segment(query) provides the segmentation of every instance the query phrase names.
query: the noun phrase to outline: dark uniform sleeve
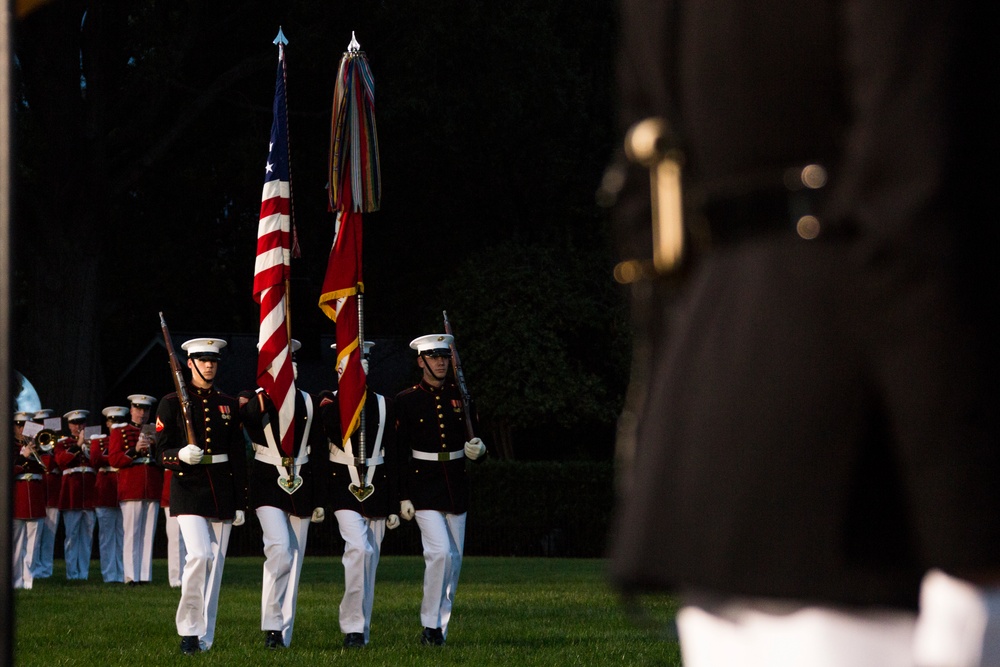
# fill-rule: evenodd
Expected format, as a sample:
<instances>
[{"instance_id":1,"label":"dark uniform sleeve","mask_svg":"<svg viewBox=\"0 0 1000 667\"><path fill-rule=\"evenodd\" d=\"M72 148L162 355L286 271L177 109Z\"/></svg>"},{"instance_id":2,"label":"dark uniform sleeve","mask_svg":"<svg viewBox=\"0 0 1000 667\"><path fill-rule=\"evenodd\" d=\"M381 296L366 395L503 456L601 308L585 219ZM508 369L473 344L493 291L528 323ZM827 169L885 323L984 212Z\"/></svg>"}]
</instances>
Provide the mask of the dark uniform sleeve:
<instances>
[{"instance_id":1,"label":"dark uniform sleeve","mask_svg":"<svg viewBox=\"0 0 1000 667\"><path fill-rule=\"evenodd\" d=\"M385 397L386 410L385 421L385 430L383 436L384 457L386 469L386 483L388 487L389 505L389 514L398 514L400 501L404 498L401 494L401 480L405 477L401 473L406 461L400 454L400 449L397 444L395 399Z\"/></svg>"},{"instance_id":2,"label":"dark uniform sleeve","mask_svg":"<svg viewBox=\"0 0 1000 667\"><path fill-rule=\"evenodd\" d=\"M181 426L181 407L176 394L170 394L160 401L157 408L156 427L156 435L154 439L154 457L158 464L167 469L179 472L185 464L180 461L178 457L179 450L187 445L184 430Z\"/></svg>"},{"instance_id":3,"label":"dark uniform sleeve","mask_svg":"<svg viewBox=\"0 0 1000 667\"><path fill-rule=\"evenodd\" d=\"M395 423L395 445L399 474L397 485L400 500L411 500L411 492L409 486L409 478L406 473L410 464L411 439L409 429L410 421L407 417L405 402L400 400L401 396L409 390L405 390L397 395L393 402L393 408Z\"/></svg>"}]
</instances>

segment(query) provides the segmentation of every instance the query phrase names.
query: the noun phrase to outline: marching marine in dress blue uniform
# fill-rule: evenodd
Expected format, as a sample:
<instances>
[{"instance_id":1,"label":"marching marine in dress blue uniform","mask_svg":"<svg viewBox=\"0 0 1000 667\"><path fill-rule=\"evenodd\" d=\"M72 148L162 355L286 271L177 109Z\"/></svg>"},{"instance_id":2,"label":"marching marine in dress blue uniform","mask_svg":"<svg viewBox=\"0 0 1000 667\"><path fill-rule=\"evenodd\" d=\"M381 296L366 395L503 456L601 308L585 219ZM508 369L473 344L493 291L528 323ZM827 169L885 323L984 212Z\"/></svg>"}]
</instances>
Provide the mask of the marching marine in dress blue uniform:
<instances>
[{"instance_id":1,"label":"marching marine in dress blue uniform","mask_svg":"<svg viewBox=\"0 0 1000 667\"><path fill-rule=\"evenodd\" d=\"M486 455L486 447L479 438L467 439L466 418L462 395L448 373L453 337L447 334L432 334L416 338L409 345L418 352L417 364L422 370L422 377L419 383L399 394L396 399L398 444L403 455L412 457L402 478L401 516L407 520L416 517L421 534L425 564L421 618L423 629L421 640L424 645L442 645L445 641L461 567L469 496L469 488L465 459L476 460Z\"/></svg>"},{"instance_id":2,"label":"marching marine in dress blue uniform","mask_svg":"<svg viewBox=\"0 0 1000 667\"><path fill-rule=\"evenodd\" d=\"M293 634L299 581L305 553L310 522L321 523L325 517L322 488L326 466L323 432L313 397L305 391L297 390L295 398L294 450L289 458L281 453L277 411L269 395L262 389L241 392L239 396L240 414L245 428L253 444L254 459L251 465L249 495L262 529L264 556L261 608L261 628L265 634L265 647L277 648L290 646ZM302 345L292 339L292 354Z\"/></svg>"},{"instance_id":3,"label":"marching marine in dress blue uniform","mask_svg":"<svg viewBox=\"0 0 1000 667\"><path fill-rule=\"evenodd\" d=\"M399 526L399 456L396 444L393 402L381 395L368 390L365 404L365 447L367 455L363 481L355 461L356 433L342 445L339 409L335 391L322 392L320 407L329 444L330 474L328 478L329 504L337 519L340 533L345 543L343 559L345 583L345 591L339 607L339 621L345 648L362 648L369 642L376 576L382 542L387 528L391 530ZM366 340L362 365L367 375L370 349L374 344ZM374 490L361 501L350 489L369 488Z\"/></svg>"},{"instance_id":4,"label":"marching marine in dress blue uniform","mask_svg":"<svg viewBox=\"0 0 1000 667\"><path fill-rule=\"evenodd\" d=\"M246 501L246 463L245 446L236 400L220 392L213 386L225 341L213 338L199 338L186 341L181 347L188 353L188 365L192 375L187 391L190 401L190 411L196 443L187 442L186 427L180 400L176 393L169 394L158 404L154 456L161 466L172 471L170 498L171 513L176 516L187 552L182 577L181 596L176 615L176 629L181 638L181 652L191 654L210 649L213 643L220 587L231 528L243 524Z\"/></svg>"}]
</instances>

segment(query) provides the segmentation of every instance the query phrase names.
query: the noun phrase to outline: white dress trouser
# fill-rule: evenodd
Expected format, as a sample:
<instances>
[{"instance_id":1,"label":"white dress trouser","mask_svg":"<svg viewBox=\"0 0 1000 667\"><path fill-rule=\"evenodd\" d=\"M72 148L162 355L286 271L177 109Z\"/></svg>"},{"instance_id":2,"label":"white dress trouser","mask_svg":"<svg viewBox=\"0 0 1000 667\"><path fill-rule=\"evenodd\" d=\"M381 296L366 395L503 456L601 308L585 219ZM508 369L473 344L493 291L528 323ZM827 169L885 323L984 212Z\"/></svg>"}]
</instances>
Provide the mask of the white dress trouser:
<instances>
[{"instance_id":1,"label":"white dress trouser","mask_svg":"<svg viewBox=\"0 0 1000 667\"><path fill-rule=\"evenodd\" d=\"M355 511L342 509L335 512L341 535L345 542L344 553L342 560L344 568L345 590L339 609L340 630L344 633L362 633L366 644L369 640L374 596L376 573L380 555L380 546L385 534L385 519L367 518Z\"/></svg>"},{"instance_id":2,"label":"white dress trouser","mask_svg":"<svg viewBox=\"0 0 1000 667\"><path fill-rule=\"evenodd\" d=\"M151 582L153 542L158 518L159 502L154 500L128 500L120 503L124 533L123 547L124 561L124 582L138 581Z\"/></svg>"},{"instance_id":3,"label":"white dress trouser","mask_svg":"<svg viewBox=\"0 0 1000 667\"><path fill-rule=\"evenodd\" d=\"M298 586L306 547L310 518L302 518L292 515L272 506L262 506L255 510L262 529L264 558L261 605L261 629L265 631L281 631L284 646L291 646L297 600Z\"/></svg>"},{"instance_id":4,"label":"white dress trouser","mask_svg":"<svg viewBox=\"0 0 1000 667\"><path fill-rule=\"evenodd\" d=\"M914 667L913 644L916 614L901 610L850 610L824 606L803 606L754 598L714 598L705 600L694 596L686 599L676 617L684 667L838 667Z\"/></svg>"},{"instance_id":5,"label":"white dress trouser","mask_svg":"<svg viewBox=\"0 0 1000 667\"><path fill-rule=\"evenodd\" d=\"M433 510L417 510L415 514L420 531L425 565L421 611L421 622L424 627L441 628L443 636L447 638L447 630L460 573L464 545L466 514L451 514Z\"/></svg>"},{"instance_id":6,"label":"white dress trouser","mask_svg":"<svg viewBox=\"0 0 1000 667\"><path fill-rule=\"evenodd\" d=\"M64 546L64 555L66 567L66 579L71 580L86 580L89 575L89 566L91 557L95 522L95 514L93 509L87 510L65 510L61 512L63 520L65 533Z\"/></svg>"},{"instance_id":7,"label":"white dress trouser","mask_svg":"<svg viewBox=\"0 0 1000 667\"><path fill-rule=\"evenodd\" d=\"M171 588L180 588L182 569L186 553L182 536L181 536L176 516L171 516L169 507L164 507L165 522L167 542L168 581Z\"/></svg>"},{"instance_id":8,"label":"white dress trouser","mask_svg":"<svg viewBox=\"0 0 1000 667\"><path fill-rule=\"evenodd\" d=\"M211 520L201 516L184 514L176 517L187 551L182 575L181 596L176 615L176 627L178 635L199 637L202 650L210 649L214 640L214 631L217 615L218 601L225 560L225 556L232 526L232 521Z\"/></svg>"},{"instance_id":9,"label":"white dress trouser","mask_svg":"<svg viewBox=\"0 0 1000 667\"><path fill-rule=\"evenodd\" d=\"M39 556L33 574L33 578L47 578L53 575L55 538L59 522L60 510L55 507L46 507L46 516L41 527L41 531Z\"/></svg>"},{"instance_id":10,"label":"white dress trouser","mask_svg":"<svg viewBox=\"0 0 1000 667\"><path fill-rule=\"evenodd\" d=\"M14 589L31 589L33 584L33 570L38 567L36 563L40 552L43 519L13 519L13 528L12 585Z\"/></svg>"},{"instance_id":11,"label":"white dress trouser","mask_svg":"<svg viewBox=\"0 0 1000 667\"><path fill-rule=\"evenodd\" d=\"M917 622L915 649L918 665L930 667L1000 667L1000 588L979 588L966 581L952 577L939 570L930 570L923 579L920 597L920 612Z\"/></svg>"},{"instance_id":12,"label":"white dress trouser","mask_svg":"<svg viewBox=\"0 0 1000 667\"><path fill-rule=\"evenodd\" d=\"M98 541L102 579L106 583L120 583L124 580L123 557L123 542L124 536L121 510L117 507L97 507L95 510L98 527Z\"/></svg>"}]
</instances>

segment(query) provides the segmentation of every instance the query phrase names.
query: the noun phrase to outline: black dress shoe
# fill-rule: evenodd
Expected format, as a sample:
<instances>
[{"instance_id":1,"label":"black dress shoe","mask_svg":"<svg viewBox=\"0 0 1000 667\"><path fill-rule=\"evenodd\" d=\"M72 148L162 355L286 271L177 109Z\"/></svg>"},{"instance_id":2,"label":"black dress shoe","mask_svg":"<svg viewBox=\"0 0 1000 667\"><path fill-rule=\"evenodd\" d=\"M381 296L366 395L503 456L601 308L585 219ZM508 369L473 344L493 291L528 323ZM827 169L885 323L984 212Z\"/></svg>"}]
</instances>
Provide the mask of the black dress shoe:
<instances>
[{"instance_id":1,"label":"black dress shoe","mask_svg":"<svg viewBox=\"0 0 1000 667\"><path fill-rule=\"evenodd\" d=\"M365 648L364 633L346 633L343 644L344 648Z\"/></svg>"},{"instance_id":2,"label":"black dress shoe","mask_svg":"<svg viewBox=\"0 0 1000 667\"><path fill-rule=\"evenodd\" d=\"M432 628L424 627L421 638L421 644L427 646L442 646L445 642L441 628Z\"/></svg>"},{"instance_id":3,"label":"black dress shoe","mask_svg":"<svg viewBox=\"0 0 1000 667\"><path fill-rule=\"evenodd\" d=\"M199 638L196 636L183 636L181 639L180 646L181 652L186 655L192 655L201 651L200 647Z\"/></svg>"},{"instance_id":4,"label":"black dress shoe","mask_svg":"<svg viewBox=\"0 0 1000 667\"><path fill-rule=\"evenodd\" d=\"M284 648L284 645L281 632L271 630L269 631L265 631L265 646L270 649Z\"/></svg>"}]
</instances>

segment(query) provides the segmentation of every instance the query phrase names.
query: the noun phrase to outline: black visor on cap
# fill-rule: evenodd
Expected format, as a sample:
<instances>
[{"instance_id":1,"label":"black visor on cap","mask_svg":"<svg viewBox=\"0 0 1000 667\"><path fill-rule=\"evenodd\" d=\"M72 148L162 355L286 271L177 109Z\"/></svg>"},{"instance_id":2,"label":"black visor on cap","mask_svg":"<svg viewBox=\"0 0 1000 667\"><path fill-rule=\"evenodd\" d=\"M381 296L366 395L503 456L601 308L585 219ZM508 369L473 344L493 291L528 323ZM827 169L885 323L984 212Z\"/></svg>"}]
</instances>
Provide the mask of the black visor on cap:
<instances>
[{"instance_id":1,"label":"black visor on cap","mask_svg":"<svg viewBox=\"0 0 1000 667\"><path fill-rule=\"evenodd\" d=\"M436 358L450 357L450 350L446 348L439 348L435 349L427 350L421 353L421 356Z\"/></svg>"},{"instance_id":2,"label":"black visor on cap","mask_svg":"<svg viewBox=\"0 0 1000 667\"><path fill-rule=\"evenodd\" d=\"M87 419L83 418L79 418L77 419L72 419L68 420L69 425L70 424L85 424Z\"/></svg>"},{"instance_id":3,"label":"black visor on cap","mask_svg":"<svg viewBox=\"0 0 1000 667\"><path fill-rule=\"evenodd\" d=\"M26 421L22 420L15 420L14 423L17 426L24 426L26 423Z\"/></svg>"},{"instance_id":4,"label":"black visor on cap","mask_svg":"<svg viewBox=\"0 0 1000 667\"><path fill-rule=\"evenodd\" d=\"M207 352L200 352L189 355L191 359L200 359L205 360L220 361L221 355L217 353Z\"/></svg>"}]
</instances>

